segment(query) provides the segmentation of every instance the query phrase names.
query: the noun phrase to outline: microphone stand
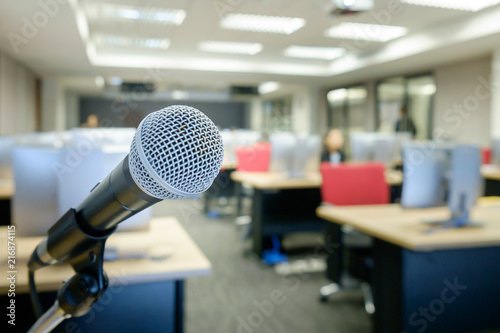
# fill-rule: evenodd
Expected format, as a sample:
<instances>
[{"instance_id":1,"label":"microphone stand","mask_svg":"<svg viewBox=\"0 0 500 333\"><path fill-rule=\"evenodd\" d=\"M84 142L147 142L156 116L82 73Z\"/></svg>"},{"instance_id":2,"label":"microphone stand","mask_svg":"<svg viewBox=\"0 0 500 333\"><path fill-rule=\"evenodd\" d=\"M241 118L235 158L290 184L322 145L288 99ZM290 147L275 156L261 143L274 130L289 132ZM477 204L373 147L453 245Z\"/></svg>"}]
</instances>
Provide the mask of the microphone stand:
<instances>
[{"instance_id":1,"label":"microphone stand","mask_svg":"<svg viewBox=\"0 0 500 333\"><path fill-rule=\"evenodd\" d=\"M84 230L78 223L75 209L70 209L49 231L48 244L54 238L65 236L67 240L75 245L70 252L65 252L61 257L57 255L57 260L71 265L76 274L71 278L58 290L57 299L52 307L40 317L30 329L28 333L49 333L59 324L67 318L84 316L107 289L108 285L108 279L103 269L103 259L105 244L108 237L117 229L113 228L99 236L91 235ZM39 259L45 255L41 255L35 250L28 264L31 272L48 265ZM37 295L36 290L32 290L32 298ZM32 299L35 305L38 300ZM30 287L34 287L34 283Z\"/></svg>"}]
</instances>

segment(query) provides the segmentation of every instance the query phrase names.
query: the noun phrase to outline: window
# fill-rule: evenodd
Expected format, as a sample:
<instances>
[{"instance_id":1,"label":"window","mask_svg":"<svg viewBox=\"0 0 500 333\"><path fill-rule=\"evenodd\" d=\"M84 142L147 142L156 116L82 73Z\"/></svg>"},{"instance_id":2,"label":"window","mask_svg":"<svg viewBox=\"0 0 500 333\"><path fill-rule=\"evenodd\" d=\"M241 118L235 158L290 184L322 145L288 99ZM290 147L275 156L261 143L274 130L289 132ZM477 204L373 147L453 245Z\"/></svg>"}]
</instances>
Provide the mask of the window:
<instances>
[{"instance_id":1,"label":"window","mask_svg":"<svg viewBox=\"0 0 500 333\"><path fill-rule=\"evenodd\" d=\"M291 101L291 97L287 97L285 98L265 101L263 102L264 122L264 128L267 133L276 132L291 132L293 128L292 119Z\"/></svg>"},{"instance_id":2,"label":"window","mask_svg":"<svg viewBox=\"0 0 500 333\"><path fill-rule=\"evenodd\" d=\"M428 139L432 137L432 110L433 100L436 89L435 83L433 75L427 74L417 76L388 78L377 83L377 130L384 132L394 132L398 121L402 118L401 109L406 108L407 118L412 121L416 130L416 139Z\"/></svg>"},{"instance_id":3,"label":"window","mask_svg":"<svg viewBox=\"0 0 500 333\"><path fill-rule=\"evenodd\" d=\"M367 116L367 90L364 85L350 87L331 90L327 93L327 97L329 109L328 116L329 128L338 128L342 130L344 136L346 153L349 151L349 136L350 132L365 131L369 129L370 120Z\"/></svg>"}]
</instances>

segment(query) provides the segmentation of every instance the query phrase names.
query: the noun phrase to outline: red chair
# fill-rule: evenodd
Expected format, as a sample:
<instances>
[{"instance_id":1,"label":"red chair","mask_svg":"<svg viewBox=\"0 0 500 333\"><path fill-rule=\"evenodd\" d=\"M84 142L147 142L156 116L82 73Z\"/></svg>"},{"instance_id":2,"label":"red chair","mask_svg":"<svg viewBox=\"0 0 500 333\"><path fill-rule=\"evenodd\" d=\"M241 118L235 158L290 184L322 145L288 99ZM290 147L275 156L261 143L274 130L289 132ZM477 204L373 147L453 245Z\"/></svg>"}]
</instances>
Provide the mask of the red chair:
<instances>
[{"instance_id":1,"label":"red chair","mask_svg":"<svg viewBox=\"0 0 500 333\"><path fill-rule=\"evenodd\" d=\"M238 165L237 167L237 171L258 172L264 172L268 171L270 162L271 150L271 145L268 143L257 143L250 147L238 147L236 150L237 161Z\"/></svg>"},{"instance_id":2,"label":"red chair","mask_svg":"<svg viewBox=\"0 0 500 333\"><path fill-rule=\"evenodd\" d=\"M320 168L323 179L321 190L322 199L323 203L334 205L365 205L386 204L390 203L390 188L385 179L385 166L380 163L348 164L333 165L329 163L322 163ZM344 231L339 225L328 223L326 244L334 243L341 244L337 251L330 254L327 258L327 277L334 282L322 287L320 291L320 301L326 301L328 296L343 291L342 283L345 266L350 275L362 281L361 286L365 301L365 309L369 314L373 314L375 310L370 284L373 258L371 237L355 231Z\"/></svg>"},{"instance_id":3,"label":"red chair","mask_svg":"<svg viewBox=\"0 0 500 333\"><path fill-rule=\"evenodd\" d=\"M380 163L347 164L333 165L327 162L321 164L321 170L323 181L321 188L322 201L334 205L361 205L388 204L390 201L390 188L385 179L385 166Z\"/></svg>"},{"instance_id":4,"label":"red chair","mask_svg":"<svg viewBox=\"0 0 500 333\"><path fill-rule=\"evenodd\" d=\"M482 164L491 164L491 157L492 153L491 148L483 148L482 151Z\"/></svg>"}]
</instances>

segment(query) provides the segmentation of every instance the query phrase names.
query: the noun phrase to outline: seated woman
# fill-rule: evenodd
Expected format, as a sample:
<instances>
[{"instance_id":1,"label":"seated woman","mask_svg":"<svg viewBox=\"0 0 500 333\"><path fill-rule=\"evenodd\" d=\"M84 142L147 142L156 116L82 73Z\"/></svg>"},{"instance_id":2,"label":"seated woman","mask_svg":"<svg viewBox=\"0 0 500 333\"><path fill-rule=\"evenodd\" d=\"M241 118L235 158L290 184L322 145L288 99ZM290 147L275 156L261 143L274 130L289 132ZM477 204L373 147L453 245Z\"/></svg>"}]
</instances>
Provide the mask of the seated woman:
<instances>
[{"instance_id":1,"label":"seated woman","mask_svg":"<svg viewBox=\"0 0 500 333\"><path fill-rule=\"evenodd\" d=\"M340 129L335 128L330 130L327 134L324 139L324 143L325 149L322 155L322 162L329 162L333 164L337 164L345 161L345 155L343 151L344 141L343 135Z\"/></svg>"}]
</instances>

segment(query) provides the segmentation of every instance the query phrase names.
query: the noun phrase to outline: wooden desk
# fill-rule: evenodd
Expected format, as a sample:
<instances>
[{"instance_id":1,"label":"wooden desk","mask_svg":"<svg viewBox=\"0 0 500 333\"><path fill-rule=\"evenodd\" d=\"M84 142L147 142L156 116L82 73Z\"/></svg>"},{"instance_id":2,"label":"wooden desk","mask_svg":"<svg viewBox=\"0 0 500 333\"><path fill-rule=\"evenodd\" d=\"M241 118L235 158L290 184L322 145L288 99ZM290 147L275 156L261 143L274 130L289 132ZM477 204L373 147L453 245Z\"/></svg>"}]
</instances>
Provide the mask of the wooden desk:
<instances>
[{"instance_id":1,"label":"wooden desk","mask_svg":"<svg viewBox=\"0 0 500 333\"><path fill-rule=\"evenodd\" d=\"M481 174L483 178L493 180L500 181L500 166L494 165L485 165L481 166Z\"/></svg>"},{"instance_id":2,"label":"wooden desk","mask_svg":"<svg viewBox=\"0 0 500 333\"><path fill-rule=\"evenodd\" d=\"M483 222L485 227L457 229L442 231L429 234L424 233L429 227L420 222L427 219L443 220L450 217L449 209L443 207L424 209L406 209L397 204L389 205L367 206L360 207L354 206L324 206L317 209L318 216L335 223L349 225L360 231L388 242L415 251L427 251L475 247L500 246L500 206L476 207L472 212L473 220Z\"/></svg>"},{"instance_id":3,"label":"wooden desk","mask_svg":"<svg viewBox=\"0 0 500 333\"><path fill-rule=\"evenodd\" d=\"M9 200L13 197L14 193L14 189L15 189L13 180L6 180L2 179L1 181L0 179L0 200Z\"/></svg>"},{"instance_id":4,"label":"wooden desk","mask_svg":"<svg viewBox=\"0 0 500 333\"><path fill-rule=\"evenodd\" d=\"M484 223L483 227L441 230L430 234L423 233L429 227L419 222L423 219L430 218L444 219L450 216L446 208L418 209L404 209L396 205L333 207L321 207L316 210L319 216L338 225L347 225L375 237L373 249L374 257L373 280L374 299L376 310L374 317L375 332L413 332L425 328L425 332L466 332L500 328L497 297L500 293L500 224L500 206L487 204L476 207L472 213L473 219ZM451 285L464 285L466 289L455 290L455 297L450 302ZM421 308L430 311L432 321L427 319L419 312Z\"/></svg>"},{"instance_id":5,"label":"wooden desk","mask_svg":"<svg viewBox=\"0 0 500 333\"><path fill-rule=\"evenodd\" d=\"M322 183L322 178L319 172L307 174L305 178L288 178L287 173L269 172L244 172L236 171L231 173L231 179L237 183L236 194L238 198L237 215L241 216L241 184L247 184L254 189L252 212L253 232L253 249L256 254L261 255L263 250L271 246L268 236L285 234L291 232L322 231L324 224L315 216L315 211L321 202L320 187ZM401 185L403 177L401 172L387 169L386 174L386 181L392 185Z\"/></svg>"},{"instance_id":6,"label":"wooden desk","mask_svg":"<svg viewBox=\"0 0 500 333\"><path fill-rule=\"evenodd\" d=\"M136 313L127 320L127 309L132 310L137 302L137 311L143 312L152 326L150 331L182 332L183 298L184 279L207 275L211 272L211 264L175 218L160 218L152 220L149 230L134 232L120 232L113 235L107 241L106 248L115 247L120 251L142 250L150 253L162 248L171 254L164 260L136 259L105 262L104 268L110 280L108 292L117 300L115 306L106 307L105 311L96 312L94 320L87 325L90 314L73 319L84 332L97 332L99 325L103 324L100 331L103 331L110 322L120 326L127 332L145 331L145 321L138 320L141 316ZM41 238L37 237L16 238L16 300L28 291L28 285L26 262ZM38 291L55 291L62 285L62 281L75 274L69 265L56 265L40 269L35 275ZM0 291L4 296L9 288L7 278L7 252L5 248L0 253ZM0 244L6 244L7 227L0 227ZM157 311L151 311L151 302L159 302ZM29 301L22 310L31 312ZM21 318L21 308L18 307L17 315ZM139 308L146 303L144 311ZM160 292L162 300L157 299Z\"/></svg>"},{"instance_id":7,"label":"wooden desk","mask_svg":"<svg viewBox=\"0 0 500 333\"><path fill-rule=\"evenodd\" d=\"M222 170L235 170L237 167L237 162L223 162L222 166L221 167Z\"/></svg>"},{"instance_id":8,"label":"wooden desk","mask_svg":"<svg viewBox=\"0 0 500 333\"><path fill-rule=\"evenodd\" d=\"M245 183L251 186L251 187L263 190L297 189L304 188L319 188L322 183L322 178L320 173L313 173L307 174L305 178L288 178L286 173L268 172L246 172L236 171L231 174L231 178L235 181L241 183ZM401 185L403 181L403 175L401 171L386 169L386 182L390 185Z\"/></svg>"},{"instance_id":9,"label":"wooden desk","mask_svg":"<svg viewBox=\"0 0 500 333\"><path fill-rule=\"evenodd\" d=\"M306 178L288 178L287 173L273 172L248 172L236 171L231 174L231 179L239 183L245 183L256 189L263 190L301 189L306 188L319 188L322 181L320 173L314 173L308 174Z\"/></svg>"}]
</instances>

